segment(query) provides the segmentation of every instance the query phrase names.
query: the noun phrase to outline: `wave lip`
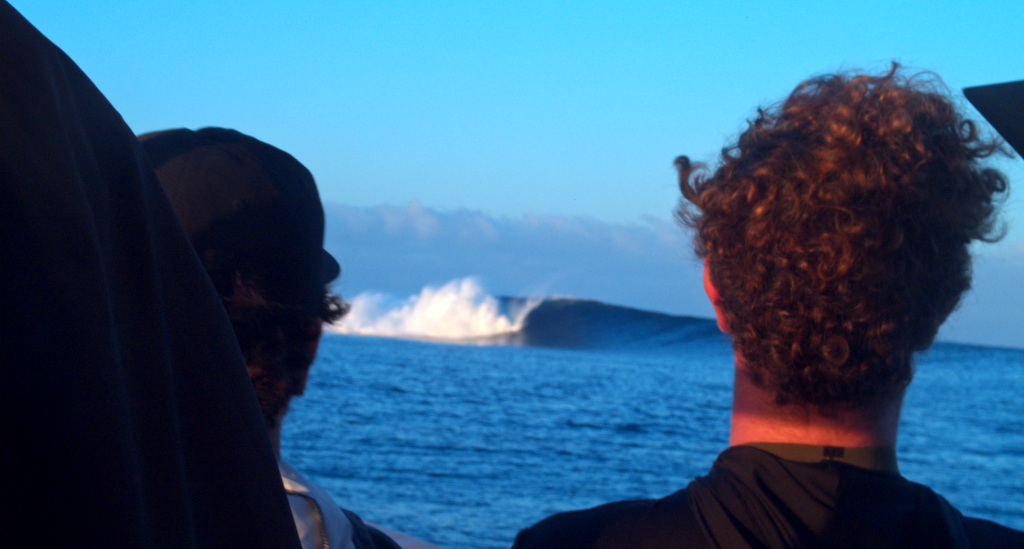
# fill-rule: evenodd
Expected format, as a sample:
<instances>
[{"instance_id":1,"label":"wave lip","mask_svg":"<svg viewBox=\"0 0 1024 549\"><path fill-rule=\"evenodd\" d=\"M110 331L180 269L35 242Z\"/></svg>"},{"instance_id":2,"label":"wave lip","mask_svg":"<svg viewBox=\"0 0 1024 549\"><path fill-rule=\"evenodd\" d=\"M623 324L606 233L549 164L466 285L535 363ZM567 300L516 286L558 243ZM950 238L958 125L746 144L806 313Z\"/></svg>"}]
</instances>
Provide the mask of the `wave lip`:
<instances>
[{"instance_id":1,"label":"wave lip","mask_svg":"<svg viewBox=\"0 0 1024 549\"><path fill-rule=\"evenodd\" d=\"M419 294L398 301L384 294L363 292L351 300L351 309L347 315L328 330L337 333L389 337L462 341L513 333L521 329L523 320L537 301L529 300L514 304L486 294L476 277L468 277L452 281L438 288L425 286Z\"/></svg>"},{"instance_id":2,"label":"wave lip","mask_svg":"<svg viewBox=\"0 0 1024 549\"><path fill-rule=\"evenodd\" d=\"M568 298L549 298L530 306L519 330L478 339L478 343L581 349L669 348L700 340L704 341L721 340L725 337L718 329L716 321L709 319L673 315L608 304L592 300ZM517 298L504 298L513 301Z\"/></svg>"}]
</instances>

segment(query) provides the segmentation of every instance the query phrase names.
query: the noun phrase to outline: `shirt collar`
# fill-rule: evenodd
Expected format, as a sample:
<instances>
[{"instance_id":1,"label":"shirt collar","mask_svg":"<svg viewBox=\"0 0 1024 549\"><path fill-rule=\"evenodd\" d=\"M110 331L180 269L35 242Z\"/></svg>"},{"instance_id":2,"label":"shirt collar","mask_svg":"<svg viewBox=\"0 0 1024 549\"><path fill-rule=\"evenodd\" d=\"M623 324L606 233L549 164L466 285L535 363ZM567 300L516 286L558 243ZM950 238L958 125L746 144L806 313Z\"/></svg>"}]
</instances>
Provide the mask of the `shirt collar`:
<instances>
[{"instance_id":1,"label":"shirt collar","mask_svg":"<svg viewBox=\"0 0 1024 549\"><path fill-rule=\"evenodd\" d=\"M789 443L769 443L755 442L742 445L752 447L765 451L785 460L808 463L830 462L830 461L843 463L865 469L899 474L895 448L886 446L872 447L843 447L810 445Z\"/></svg>"}]
</instances>

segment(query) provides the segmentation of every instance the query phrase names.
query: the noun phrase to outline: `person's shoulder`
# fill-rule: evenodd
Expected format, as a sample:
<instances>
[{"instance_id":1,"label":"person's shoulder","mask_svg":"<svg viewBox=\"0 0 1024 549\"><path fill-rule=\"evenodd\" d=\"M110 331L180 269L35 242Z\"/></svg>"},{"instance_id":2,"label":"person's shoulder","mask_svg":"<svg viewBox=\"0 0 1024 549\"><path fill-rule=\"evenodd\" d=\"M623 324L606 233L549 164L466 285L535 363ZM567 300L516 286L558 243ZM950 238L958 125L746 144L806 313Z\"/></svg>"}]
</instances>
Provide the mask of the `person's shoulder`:
<instances>
[{"instance_id":1,"label":"person's shoulder","mask_svg":"<svg viewBox=\"0 0 1024 549\"><path fill-rule=\"evenodd\" d=\"M952 538L962 540L958 546L955 542L953 546L983 547L987 549L1017 549L1024 548L1024 532L1007 527L988 520L966 517L945 499L926 486L911 482L910 484L927 495L932 504L928 506L932 524L945 523Z\"/></svg>"},{"instance_id":2,"label":"person's shoulder","mask_svg":"<svg viewBox=\"0 0 1024 549\"><path fill-rule=\"evenodd\" d=\"M550 547L573 548L589 548L594 546L596 541L609 524L616 522L624 515L628 515L653 504L653 500L631 500L608 503L594 508L559 513L546 518L534 525L519 532L513 545L513 549L537 549Z\"/></svg>"},{"instance_id":3,"label":"person's shoulder","mask_svg":"<svg viewBox=\"0 0 1024 549\"><path fill-rule=\"evenodd\" d=\"M519 532L513 545L513 549L538 549L555 548L576 549L633 547L648 549L664 547L679 547L682 540L692 540L693 547L703 547L703 537L690 508L688 496L685 489L664 498L656 500L631 500L609 503L589 509L560 513L547 518Z\"/></svg>"},{"instance_id":4,"label":"person's shoulder","mask_svg":"<svg viewBox=\"0 0 1024 549\"><path fill-rule=\"evenodd\" d=\"M341 508L341 510L351 522L353 528L352 533L352 540L354 549L402 549L401 546L385 533L371 525L367 524L355 513L347 509Z\"/></svg>"},{"instance_id":5,"label":"person's shoulder","mask_svg":"<svg viewBox=\"0 0 1024 549\"><path fill-rule=\"evenodd\" d=\"M965 517L963 521L964 529L972 547L983 547L989 549L1015 548L1014 549L1024 548L1024 532L1012 529L987 520Z\"/></svg>"}]
</instances>

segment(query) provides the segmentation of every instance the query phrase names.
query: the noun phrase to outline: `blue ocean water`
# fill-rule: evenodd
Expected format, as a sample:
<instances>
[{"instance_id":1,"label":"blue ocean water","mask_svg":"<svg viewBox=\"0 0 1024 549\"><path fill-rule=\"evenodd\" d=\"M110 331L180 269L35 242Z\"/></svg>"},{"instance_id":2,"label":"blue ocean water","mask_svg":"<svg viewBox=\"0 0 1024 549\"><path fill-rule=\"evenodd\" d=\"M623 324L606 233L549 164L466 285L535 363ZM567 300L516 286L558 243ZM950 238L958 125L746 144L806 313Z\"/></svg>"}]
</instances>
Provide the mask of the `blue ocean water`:
<instances>
[{"instance_id":1,"label":"blue ocean water","mask_svg":"<svg viewBox=\"0 0 1024 549\"><path fill-rule=\"evenodd\" d=\"M727 446L732 360L728 342L710 322L583 303L579 306L549 305L519 327L517 335L474 339L492 344L458 344L325 334L305 395L294 401L284 426L282 456L328 490L340 504L369 520L454 549L509 547L517 531L555 512L588 507L614 500L665 497L707 471L715 456ZM917 358L917 373L906 400L898 448L901 471L908 478L931 486L965 513L1024 530L1024 351L940 344Z\"/></svg>"}]
</instances>

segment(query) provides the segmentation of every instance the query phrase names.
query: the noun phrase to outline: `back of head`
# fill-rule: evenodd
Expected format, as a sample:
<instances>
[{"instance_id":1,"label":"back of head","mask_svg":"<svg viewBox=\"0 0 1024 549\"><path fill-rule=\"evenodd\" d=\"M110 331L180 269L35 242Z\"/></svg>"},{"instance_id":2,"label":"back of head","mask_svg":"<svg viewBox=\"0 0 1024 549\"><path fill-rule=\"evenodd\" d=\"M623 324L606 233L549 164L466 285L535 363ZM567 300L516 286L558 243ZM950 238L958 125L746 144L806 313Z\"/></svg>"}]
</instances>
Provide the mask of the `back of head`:
<instances>
[{"instance_id":1,"label":"back of head","mask_svg":"<svg viewBox=\"0 0 1024 549\"><path fill-rule=\"evenodd\" d=\"M954 310L971 281L970 241L998 239L996 202L1008 187L1004 175L981 164L983 159L1001 150L998 144L981 138L974 123L963 118L933 75L904 76L896 65L885 75L828 75L803 82L782 104L760 111L735 144L723 150L721 163L709 177L685 157L677 158L682 194L691 204L681 204L678 215L681 222L696 229L696 253L706 258L736 350L757 386L774 391L778 402L828 407L859 407L903 389L912 377L911 353L928 348L946 317Z\"/></svg>"},{"instance_id":2,"label":"back of head","mask_svg":"<svg viewBox=\"0 0 1024 549\"><path fill-rule=\"evenodd\" d=\"M320 321L332 322L347 312L343 300L329 292L326 285L340 273L339 265L323 248L323 212L313 178L307 169L289 154L237 131L218 128L206 128L194 131L181 128L139 136L174 209L200 257L230 317L268 427L275 427L290 397L301 392L305 372L312 360L309 343L319 336Z\"/></svg>"}]
</instances>

